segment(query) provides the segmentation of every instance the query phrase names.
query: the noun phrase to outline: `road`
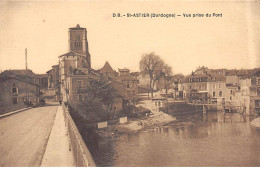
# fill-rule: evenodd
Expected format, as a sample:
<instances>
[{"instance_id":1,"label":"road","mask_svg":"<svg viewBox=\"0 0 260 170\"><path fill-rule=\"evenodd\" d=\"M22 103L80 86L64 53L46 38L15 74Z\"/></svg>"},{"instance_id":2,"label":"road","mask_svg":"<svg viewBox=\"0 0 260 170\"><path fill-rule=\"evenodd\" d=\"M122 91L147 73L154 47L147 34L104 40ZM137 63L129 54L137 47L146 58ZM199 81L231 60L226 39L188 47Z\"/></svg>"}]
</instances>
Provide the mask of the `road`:
<instances>
[{"instance_id":1,"label":"road","mask_svg":"<svg viewBox=\"0 0 260 170\"><path fill-rule=\"evenodd\" d=\"M0 119L0 166L3 167L23 167L27 166L31 167L40 166L45 149L47 144L51 129L53 124L57 109L57 105L49 105L44 107L39 107L31 109L8 116Z\"/></svg>"}]
</instances>

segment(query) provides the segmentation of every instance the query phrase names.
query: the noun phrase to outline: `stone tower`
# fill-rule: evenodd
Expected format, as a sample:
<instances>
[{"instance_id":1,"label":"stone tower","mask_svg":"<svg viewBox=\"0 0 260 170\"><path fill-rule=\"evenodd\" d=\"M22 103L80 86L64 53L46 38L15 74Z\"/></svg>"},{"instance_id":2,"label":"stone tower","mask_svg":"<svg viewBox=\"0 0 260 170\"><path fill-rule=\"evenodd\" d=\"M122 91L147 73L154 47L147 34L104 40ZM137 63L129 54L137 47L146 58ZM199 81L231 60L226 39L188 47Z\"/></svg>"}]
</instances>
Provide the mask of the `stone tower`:
<instances>
[{"instance_id":1,"label":"stone tower","mask_svg":"<svg viewBox=\"0 0 260 170\"><path fill-rule=\"evenodd\" d=\"M73 28L69 28L69 52L74 52L78 54L84 55L86 60L86 68L91 68L91 63L89 51L88 47L87 34L86 28L82 28L78 23L77 26Z\"/></svg>"}]
</instances>

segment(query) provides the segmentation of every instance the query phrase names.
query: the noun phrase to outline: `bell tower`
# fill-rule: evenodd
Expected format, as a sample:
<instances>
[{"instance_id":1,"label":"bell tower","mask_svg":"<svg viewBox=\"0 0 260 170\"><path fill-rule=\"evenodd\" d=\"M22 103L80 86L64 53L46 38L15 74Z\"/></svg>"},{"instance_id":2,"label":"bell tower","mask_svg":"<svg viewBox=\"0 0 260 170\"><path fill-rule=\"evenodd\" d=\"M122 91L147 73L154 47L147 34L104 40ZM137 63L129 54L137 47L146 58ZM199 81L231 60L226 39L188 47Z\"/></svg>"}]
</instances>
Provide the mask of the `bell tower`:
<instances>
[{"instance_id":1,"label":"bell tower","mask_svg":"<svg viewBox=\"0 0 260 170\"><path fill-rule=\"evenodd\" d=\"M86 28L82 28L78 23L77 26L73 28L69 28L69 52L73 52L79 54L84 55L86 60L86 68L91 68L91 64L89 51L88 47L87 34Z\"/></svg>"}]
</instances>

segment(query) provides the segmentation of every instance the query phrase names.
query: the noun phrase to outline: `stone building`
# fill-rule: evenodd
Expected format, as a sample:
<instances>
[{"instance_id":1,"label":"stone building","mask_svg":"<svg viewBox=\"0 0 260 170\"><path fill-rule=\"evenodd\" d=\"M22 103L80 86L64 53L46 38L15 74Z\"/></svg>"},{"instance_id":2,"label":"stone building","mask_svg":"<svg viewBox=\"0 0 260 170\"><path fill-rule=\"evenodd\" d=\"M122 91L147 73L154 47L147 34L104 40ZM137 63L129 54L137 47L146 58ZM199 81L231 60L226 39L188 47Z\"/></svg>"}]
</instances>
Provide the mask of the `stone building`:
<instances>
[{"instance_id":1,"label":"stone building","mask_svg":"<svg viewBox=\"0 0 260 170\"><path fill-rule=\"evenodd\" d=\"M71 75L67 76L64 82L66 83L65 86L66 98L71 107L88 120L97 120L100 113L96 112L95 113L91 112L86 112L86 101L89 101L89 91L88 91L90 86L93 81L105 80L105 82L109 84L114 88L115 92L115 96L113 99L113 103L110 110L116 113L122 110L122 107L124 87L122 83L117 80L112 80L104 79L105 77L100 75L96 70L89 69L85 69L79 68L81 69L74 69ZM104 110L109 108L107 108L101 104L100 107L102 107Z\"/></svg>"},{"instance_id":2,"label":"stone building","mask_svg":"<svg viewBox=\"0 0 260 170\"><path fill-rule=\"evenodd\" d=\"M239 82L240 88L240 94L239 99L241 105L246 106L246 114L249 115L260 115L260 69L252 69L249 73L240 78Z\"/></svg>"},{"instance_id":3,"label":"stone building","mask_svg":"<svg viewBox=\"0 0 260 170\"><path fill-rule=\"evenodd\" d=\"M65 86L66 82L65 81L67 77L73 75L73 70L78 69L91 69L91 62L90 55L88 47L87 32L86 28L82 28L78 23L77 26L72 28L69 28L68 35L68 52L59 56L59 66L60 88L60 92L65 98L66 92Z\"/></svg>"},{"instance_id":4,"label":"stone building","mask_svg":"<svg viewBox=\"0 0 260 170\"><path fill-rule=\"evenodd\" d=\"M139 74L135 72L134 73L130 73L130 70L125 68L123 69L118 69L118 73L114 70L113 69L107 61L102 68L98 70L98 72L102 78L111 81L118 95L122 96L122 99L123 105L136 104L136 103L138 96L138 78ZM117 106L117 108L122 108L122 106Z\"/></svg>"},{"instance_id":5,"label":"stone building","mask_svg":"<svg viewBox=\"0 0 260 170\"><path fill-rule=\"evenodd\" d=\"M68 76L72 74L73 69L84 68L86 68L86 64L87 62L84 55L75 53L76 52L69 52L59 56L60 79L60 80L62 84L65 79L67 75Z\"/></svg>"},{"instance_id":6,"label":"stone building","mask_svg":"<svg viewBox=\"0 0 260 170\"><path fill-rule=\"evenodd\" d=\"M119 77L119 73L114 70L113 69L109 63L109 62L106 61L103 67L100 69L98 71L100 75L107 78L113 80L111 79L115 80L117 79L118 81Z\"/></svg>"},{"instance_id":7,"label":"stone building","mask_svg":"<svg viewBox=\"0 0 260 170\"><path fill-rule=\"evenodd\" d=\"M37 80L38 78L38 83L37 84L39 85L40 89L47 89L48 87L48 75L46 74L36 74Z\"/></svg>"},{"instance_id":8,"label":"stone building","mask_svg":"<svg viewBox=\"0 0 260 170\"><path fill-rule=\"evenodd\" d=\"M0 74L0 89L1 93L0 98L0 114L1 114L15 110L21 109L27 107L26 103L29 104L38 104L40 99L40 93L39 95L40 90L39 86L35 83L37 83L37 79L35 77L34 73L30 70L8 70Z\"/></svg>"},{"instance_id":9,"label":"stone building","mask_svg":"<svg viewBox=\"0 0 260 170\"><path fill-rule=\"evenodd\" d=\"M54 65L53 65L51 70L50 68L50 70L46 72L48 77L48 89L55 89L59 87L60 80L59 65Z\"/></svg>"},{"instance_id":10,"label":"stone building","mask_svg":"<svg viewBox=\"0 0 260 170\"><path fill-rule=\"evenodd\" d=\"M126 103L133 104L135 105L137 101L138 97L138 85L139 81L138 78L138 74L134 73L130 73L130 70L125 68L123 69L118 69L119 73L119 76L121 81L125 88L125 92L124 99L126 102Z\"/></svg>"},{"instance_id":11,"label":"stone building","mask_svg":"<svg viewBox=\"0 0 260 170\"><path fill-rule=\"evenodd\" d=\"M73 52L77 54L83 55L85 57L85 61L83 62L82 60L82 67L87 68L91 68L91 59L88 46L87 33L87 32L86 28L82 28L78 23L76 26L77 27L69 28L69 52Z\"/></svg>"},{"instance_id":12,"label":"stone building","mask_svg":"<svg viewBox=\"0 0 260 170\"><path fill-rule=\"evenodd\" d=\"M225 73L221 70L211 70L206 67L201 67L203 68L198 68L196 71L189 75L185 77L181 83L180 83L178 88L181 95L184 99L188 99L189 102L197 101L209 103L225 103L226 89L225 77Z\"/></svg>"}]
</instances>

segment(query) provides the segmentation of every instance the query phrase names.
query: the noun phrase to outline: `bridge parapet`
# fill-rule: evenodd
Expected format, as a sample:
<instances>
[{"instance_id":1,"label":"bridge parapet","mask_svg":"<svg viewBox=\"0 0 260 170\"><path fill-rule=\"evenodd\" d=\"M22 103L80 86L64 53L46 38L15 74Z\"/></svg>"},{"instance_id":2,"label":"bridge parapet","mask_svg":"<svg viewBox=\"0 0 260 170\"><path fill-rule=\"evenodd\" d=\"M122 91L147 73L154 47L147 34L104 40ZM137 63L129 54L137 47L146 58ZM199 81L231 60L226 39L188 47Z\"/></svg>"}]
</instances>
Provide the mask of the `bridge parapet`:
<instances>
[{"instance_id":1,"label":"bridge parapet","mask_svg":"<svg viewBox=\"0 0 260 170\"><path fill-rule=\"evenodd\" d=\"M71 147L73 154L76 168L77 167L94 167L96 166L94 161L85 143L82 138L81 134L79 133L78 129L73 120L70 114L68 108L64 105L66 104L62 103L63 112L64 114L66 127L68 128L68 132L70 140Z\"/></svg>"}]
</instances>

